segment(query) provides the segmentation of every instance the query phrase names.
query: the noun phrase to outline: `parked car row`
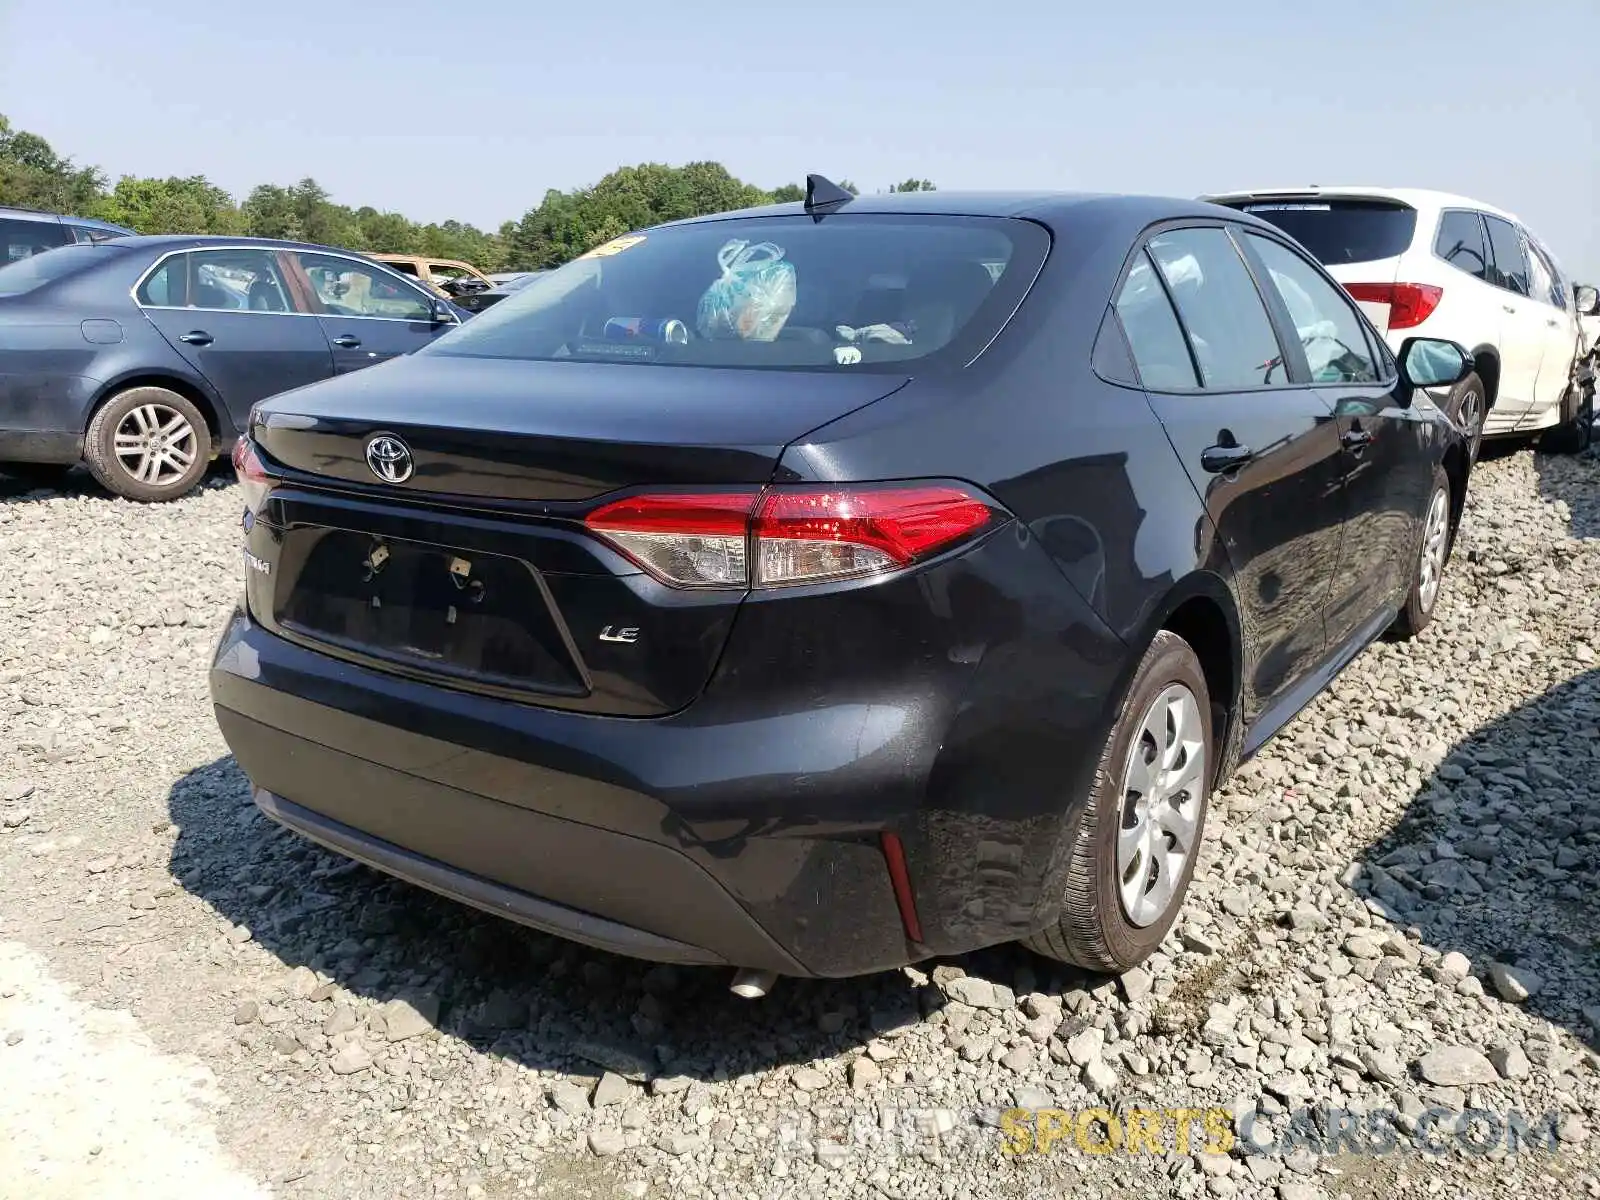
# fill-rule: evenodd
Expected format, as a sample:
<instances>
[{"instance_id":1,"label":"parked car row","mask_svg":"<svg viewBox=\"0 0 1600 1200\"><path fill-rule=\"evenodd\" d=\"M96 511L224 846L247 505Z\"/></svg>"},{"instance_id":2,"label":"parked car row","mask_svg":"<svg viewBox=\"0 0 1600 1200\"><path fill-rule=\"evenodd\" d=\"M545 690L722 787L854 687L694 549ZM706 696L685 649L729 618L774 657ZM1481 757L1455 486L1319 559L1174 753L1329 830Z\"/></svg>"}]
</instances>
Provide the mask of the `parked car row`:
<instances>
[{"instance_id":1,"label":"parked car row","mask_svg":"<svg viewBox=\"0 0 1600 1200\"><path fill-rule=\"evenodd\" d=\"M1379 635L1415 636L1434 614L1473 466L1473 437L1427 396L1484 375L1467 346L1374 320L1303 247L1264 215L1189 200L911 192L861 198L813 176L804 202L675 223L618 239L520 290L401 360L262 400L234 451L244 505L244 599L219 640L210 685L221 729L265 814L321 844L450 897L592 945L645 958L733 967L739 994L762 995L778 975L845 976L1013 940L1095 970L1122 970L1151 954L1173 924L1194 871L1211 793Z\"/></svg>"},{"instance_id":2,"label":"parked car row","mask_svg":"<svg viewBox=\"0 0 1600 1200\"><path fill-rule=\"evenodd\" d=\"M30 327L28 370L0 369L0 461L39 478L68 468L81 457L105 486L132 499L166 499L182 494L198 479L210 457L226 450L250 405L265 395L414 349L466 316L483 312L548 273L537 271L486 276L466 262L400 254L359 255L295 243L189 238L195 287L180 304L164 302L161 280L128 291L96 292L96 280L115 282L125 268L156 269L141 253L160 245L102 221L0 208L1 269L59 247L127 240L131 257L80 254L11 271L0 284L0 328ZM1482 437L1539 435L1545 449L1574 451L1587 447L1593 434L1596 337L1583 324L1600 322L1600 299L1590 287L1573 287L1543 243L1510 213L1466 198L1421 190L1348 187L1247 190L1208 197L1211 202L1260 216L1296 237L1353 296L1393 351L1416 333L1448 338L1470 348L1476 367L1439 402L1468 433L1475 458ZM378 336L326 330L327 317L397 321ZM175 441L161 461L146 455L162 446L137 427L152 411ZM172 310L249 313L248 318L215 317L176 332ZM362 261L375 262L420 284L427 298ZM77 334L61 303L98 305L79 314ZM321 340L289 317L317 316ZM171 392L140 403L134 386ZM281 251L293 252L264 273L258 266ZM122 323L136 309L146 320ZM221 342L207 325L226 329ZM1004 265L988 262L993 277Z\"/></svg>"}]
</instances>

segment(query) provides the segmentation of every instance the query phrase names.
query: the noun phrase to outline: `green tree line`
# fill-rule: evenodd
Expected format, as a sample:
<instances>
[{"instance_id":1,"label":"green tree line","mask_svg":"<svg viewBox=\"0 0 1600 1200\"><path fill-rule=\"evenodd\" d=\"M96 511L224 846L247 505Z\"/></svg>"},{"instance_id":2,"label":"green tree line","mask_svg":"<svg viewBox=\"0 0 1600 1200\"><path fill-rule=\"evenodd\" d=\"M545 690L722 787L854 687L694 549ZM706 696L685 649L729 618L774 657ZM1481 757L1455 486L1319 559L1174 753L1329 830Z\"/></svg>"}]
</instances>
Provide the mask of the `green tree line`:
<instances>
[{"instance_id":1,"label":"green tree line","mask_svg":"<svg viewBox=\"0 0 1600 1200\"><path fill-rule=\"evenodd\" d=\"M468 261L486 271L554 268L603 242L634 229L665 221L804 197L803 186L791 183L768 191L733 177L722 164L707 161L675 166L651 163L619 167L591 186L567 191L549 190L537 206L492 232L455 220L425 224L373 206L354 208L338 203L311 177L290 185L260 183L240 202L202 175L164 178L123 176L112 185L101 170L59 155L44 137L14 128L0 113L0 204L94 217L147 233L201 233L294 239L374 253L408 253ZM887 191L934 190L929 180L907 179ZM860 190L847 179L840 184L854 193Z\"/></svg>"}]
</instances>

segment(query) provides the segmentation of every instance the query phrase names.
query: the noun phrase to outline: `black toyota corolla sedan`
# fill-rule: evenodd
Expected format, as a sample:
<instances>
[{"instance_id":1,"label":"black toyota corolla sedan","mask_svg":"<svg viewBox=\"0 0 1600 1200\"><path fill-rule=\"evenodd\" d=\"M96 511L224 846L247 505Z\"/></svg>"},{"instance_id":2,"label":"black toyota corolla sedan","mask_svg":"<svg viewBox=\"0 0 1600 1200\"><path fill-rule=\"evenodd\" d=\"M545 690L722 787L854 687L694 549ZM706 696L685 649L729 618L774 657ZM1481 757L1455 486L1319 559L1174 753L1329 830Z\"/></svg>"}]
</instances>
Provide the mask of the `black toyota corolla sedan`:
<instances>
[{"instance_id":1,"label":"black toyota corolla sedan","mask_svg":"<svg viewBox=\"0 0 1600 1200\"><path fill-rule=\"evenodd\" d=\"M1472 366L1459 345L1418 339L1394 358L1348 297L1285 233L1245 214L1188 201L1108 196L902 194L855 199L814 178L809 202L696 219L624 236L539 280L410 357L262 401L234 455L244 491L245 594L217 649L210 684L220 725L266 814L325 846L448 896L584 943L647 959L737 967L747 994L779 975L845 976L1012 940L1092 969L1121 970L1150 954L1170 928L1192 875L1211 790L1384 631L1416 634L1435 607L1470 471L1466 445L1421 389L1451 384Z\"/></svg>"}]
</instances>

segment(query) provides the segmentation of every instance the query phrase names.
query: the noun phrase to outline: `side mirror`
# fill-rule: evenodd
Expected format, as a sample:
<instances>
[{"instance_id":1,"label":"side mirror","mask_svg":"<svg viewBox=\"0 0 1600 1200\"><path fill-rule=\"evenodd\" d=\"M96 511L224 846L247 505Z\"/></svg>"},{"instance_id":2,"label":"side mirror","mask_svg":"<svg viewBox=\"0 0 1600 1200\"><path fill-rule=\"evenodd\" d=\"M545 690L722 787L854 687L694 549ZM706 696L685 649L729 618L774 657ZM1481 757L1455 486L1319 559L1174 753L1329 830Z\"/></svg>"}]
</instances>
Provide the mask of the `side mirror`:
<instances>
[{"instance_id":1,"label":"side mirror","mask_svg":"<svg viewBox=\"0 0 1600 1200\"><path fill-rule=\"evenodd\" d=\"M434 300L432 304L432 316L434 324L458 324L459 320L451 304L443 300Z\"/></svg>"},{"instance_id":2,"label":"side mirror","mask_svg":"<svg viewBox=\"0 0 1600 1200\"><path fill-rule=\"evenodd\" d=\"M1600 315L1600 289L1590 285L1580 285L1575 288L1576 311L1582 316L1593 316Z\"/></svg>"},{"instance_id":3,"label":"side mirror","mask_svg":"<svg viewBox=\"0 0 1600 1200\"><path fill-rule=\"evenodd\" d=\"M1452 341L1430 338L1409 338L1401 346L1398 359L1402 381L1410 389L1453 386L1474 370L1476 365L1473 356L1463 347Z\"/></svg>"}]
</instances>

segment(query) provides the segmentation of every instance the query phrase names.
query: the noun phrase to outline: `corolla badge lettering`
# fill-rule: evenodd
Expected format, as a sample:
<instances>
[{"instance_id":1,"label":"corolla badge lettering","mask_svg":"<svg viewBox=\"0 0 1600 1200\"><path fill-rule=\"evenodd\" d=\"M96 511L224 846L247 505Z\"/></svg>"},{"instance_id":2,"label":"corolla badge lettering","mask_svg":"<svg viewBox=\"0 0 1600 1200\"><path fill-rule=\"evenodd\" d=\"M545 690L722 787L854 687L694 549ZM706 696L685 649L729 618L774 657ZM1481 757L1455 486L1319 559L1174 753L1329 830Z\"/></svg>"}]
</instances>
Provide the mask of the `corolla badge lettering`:
<instances>
[{"instance_id":1,"label":"corolla badge lettering","mask_svg":"<svg viewBox=\"0 0 1600 1200\"><path fill-rule=\"evenodd\" d=\"M377 435L369 441L366 448L366 459L369 467L377 478L387 483L396 484L404 482L411 477L414 467L412 453L403 441L391 435Z\"/></svg>"},{"instance_id":2,"label":"corolla badge lettering","mask_svg":"<svg viewBox=\"0 0 1600 1200\"><path fill-rule=\"evenodd\" d=\"M632 644L637 641L640 630L636 627L619 627L608 625L600 632L599 639L604 642Z\"/></svg>"}]
</instances>

